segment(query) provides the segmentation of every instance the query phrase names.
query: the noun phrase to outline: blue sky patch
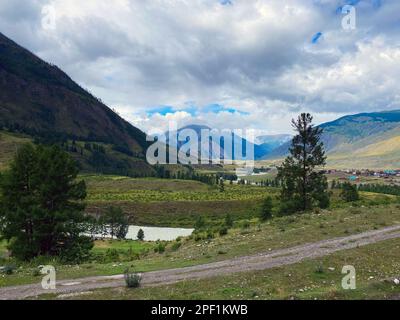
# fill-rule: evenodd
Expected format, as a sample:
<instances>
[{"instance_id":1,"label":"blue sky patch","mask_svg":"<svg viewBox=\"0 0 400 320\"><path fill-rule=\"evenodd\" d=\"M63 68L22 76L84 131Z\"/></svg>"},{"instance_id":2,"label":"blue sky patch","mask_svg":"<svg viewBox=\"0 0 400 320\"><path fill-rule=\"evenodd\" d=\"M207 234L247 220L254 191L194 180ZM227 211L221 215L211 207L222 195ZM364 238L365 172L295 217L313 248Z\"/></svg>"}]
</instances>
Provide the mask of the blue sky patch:
<instances>
[{"instance_id":1,"label":"blue sky patch","mask_svg":"<svg viewBox=\"0 0 400 320\"><path fill-rule=\"evenodd\" d=\"M317 32L312 38L311 43L316 44L323 34L321 33L323 32Z\"/></svg>"}]
</instances>

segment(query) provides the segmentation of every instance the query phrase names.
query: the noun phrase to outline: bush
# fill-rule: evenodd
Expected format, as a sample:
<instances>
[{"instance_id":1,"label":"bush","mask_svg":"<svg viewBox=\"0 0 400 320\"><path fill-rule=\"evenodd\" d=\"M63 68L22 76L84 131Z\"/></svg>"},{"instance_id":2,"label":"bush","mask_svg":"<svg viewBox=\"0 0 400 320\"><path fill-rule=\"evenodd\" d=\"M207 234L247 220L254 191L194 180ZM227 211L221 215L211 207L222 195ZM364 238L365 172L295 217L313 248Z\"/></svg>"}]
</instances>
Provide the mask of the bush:
<instances>
[{"instance_id":1,"label":"bush","mask_svg":"<svg viewBox=\"0 0 400 320\"><path fill-rule=\"evenodd\" d=\"M161 243L160 243L154 248L154 252L157 253L161 254L165 252L166 246L165 244Z\"/></svg>"},{"instance_id":2,"label":"bush","mask_svg":"<svg viewBox=\"0 0 400 320\"><path fill-rule=\"evenodd\" d=\"M228 234L228 228L224 226L219 229L219 234L220 236L224 236Z\"/></svg>"},{"instance_id":3,"label":"bush","mask_svg":"<svg viewBox=\"0 0 400 320\"><path fill-rule=\"evenodd\" d=\"M260 215L260 219L261 221L265 221L271 218L272 218L272 212L273 206L272 199L271 197L267 197L264 201L262 207Z\"/></svg>"},{"instance_id":4,"label":"bush","mask_svg":"<svg viewBox=\"0 0 400 320\"><path fill-rule=\"evenodd\" d=\"M182 245L181 242L176 242L172 245L171 249L174 251L177 251L181 246Z\"/></svg>"},{"instance_id":5,"label":"bush","mask_svg":"<svg viewBox=\"0 0 400 320\"><path fill-rule=\"evenodd\" d=\"M346 202L354 202L359 200L359 194L357 188L357 186L350 183L344 183L342 189L342 191L340 195L342 199Z\"/></svg>"},{"instance_id":6,"label":"bush","mask_svg":"<svg viewBox=\"0 0 400 320\"><path fill-rule=\"evenodd\" d=\"M241 227L243 229L248 229L250 226L250 222L246 220L242 222Z\"/></svg>"},{"instance_id":7,"label":"bush","mask_svg":"<svg viewBox=\"0 0 400 320\"><path fill-rule=\"evenodd\" d=\"M232 216L228 213L225 218L225 225L229 228L233 227L233 223L234 223Z\"/></svg>"},{"instance_id":8,"label":"bush","mask_svg":"<svg viewBox=\"0 0 400 320\"><path fill-rule=\"evenodd\" d=\"M35 268L32 273L32 276L35 277L39 277L41 274L41 270L39 268Z\"/></svg>"},{"instance_id":9,"label":"bush","mask_svg":"<svg viewBox=\"0 0 400 320\"><path fill-rule=\"evenodd\" d=\"M106 256L108 261L114 262L118 262L119 260L119 254L117 250L113 248L106 250Z\"/></svg>"},{"instance_id":10,"label":"bush","mask_svg":"<svg viewBox=\"0 0 400 320\"><path fill-rule=\"evenodd\" d=\"M12 265L8 265L4 266L1 270L1 272L7 275L12 275L14 272L16 268L16 266Z\"/></svg>"},{"instance_id":11,"label":"bush","mask_svg":"<svg viewBox=\"0 0 400 320\"><path fill-rule=\"evenodd\" d=\"M136 288L140 287L141 279L141 275L130 271L131 270L127 269L124 274L124 277L127 288Z\"/></svg>"},{"instance_id":12,"label":"bush","mask_svg":"<svg viewBox=\"0 0 400 320\"><path fill-rule=\"evenodd\" d=\"M89 237L83 236L78 236L76 237L72 237L65 243L64 247L64 251L61 252L60 257L61 261L74 264L79 264L86 261L90 258L92 249L94 245L93 241Z\"/></svg>"},{"instance_id":13,"label":"bush","mask_svg":"<svg viewBox=\"0 0 400 320\"><path fill-rule=\"evenodd\" d=\"M197 218L194 226L196 230L200 230L204 228L205 226L205 221L203 217L202 216L198 216Z\"/></svg>"},{"instance_id":14,"label":"bush","mask_svg":"<svg viewBox=\"0 0 400 320\"><path fill-rule=\"evenodd\" d=\"M322 274L324 273L324 269L322 265L318 265L315 270L315 273Z\"/></svg>"},{"instance_id":15,"label":"bush","mask_svg":"<svg viewBox=\"0 0 400 320\"><path fill-rule=\"evenodd\" d=\"M194 240L197 242L202 240L203 238L201 234L197 233L196 233L194 237Z\"/></svg>"}]
</instances>

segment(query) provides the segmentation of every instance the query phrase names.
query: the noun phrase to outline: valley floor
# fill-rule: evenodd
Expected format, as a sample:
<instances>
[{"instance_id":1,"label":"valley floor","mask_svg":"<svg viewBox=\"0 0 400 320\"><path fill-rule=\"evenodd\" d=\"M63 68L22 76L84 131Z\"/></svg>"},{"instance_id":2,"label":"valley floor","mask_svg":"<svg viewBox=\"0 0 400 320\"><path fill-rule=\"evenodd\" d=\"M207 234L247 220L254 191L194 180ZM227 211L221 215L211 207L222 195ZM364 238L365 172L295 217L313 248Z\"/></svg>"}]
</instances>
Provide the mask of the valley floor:
<instances>
[{"instance_id":1,"label":"valley floor","mask_svg":"<svg viewBox=\"0 0 400 320\"><path fill-rule=\"evenodd\" d=\"M163 286L183 281L192 281L197 279L218 278L246 272L243 276L245 278L249 276L248 272L257 272L298 263L306 259L315 259L324 257L339 251L352 249L387 240L396 239L394 243L399 244L400 232L400 225L370 231L359 234L326 240L288 248L246 256L198 266L145 273L142 276L142 285L146 287ZM122 288L124 284L124 275L119 275L110 277L94 277L72 280L59 281L57 289L51 294L56 297L75 297L70 293L80 293L85 295L92 290L106 288ZM12 287L0 289L0 299L22 299L39 296L49 292L42 289L40 284ZM104 292L90 293L96 296L108 294ZM400 265L390 271L399 272ZM322 265L317 272L322 274L324 271ZM396 292L400 294L400 285ZM329 270L337 270L332 266ZM276 288L281 287L278 283ZM214 292L210 289L209 293Z\"/></svg>"}]
</instances>

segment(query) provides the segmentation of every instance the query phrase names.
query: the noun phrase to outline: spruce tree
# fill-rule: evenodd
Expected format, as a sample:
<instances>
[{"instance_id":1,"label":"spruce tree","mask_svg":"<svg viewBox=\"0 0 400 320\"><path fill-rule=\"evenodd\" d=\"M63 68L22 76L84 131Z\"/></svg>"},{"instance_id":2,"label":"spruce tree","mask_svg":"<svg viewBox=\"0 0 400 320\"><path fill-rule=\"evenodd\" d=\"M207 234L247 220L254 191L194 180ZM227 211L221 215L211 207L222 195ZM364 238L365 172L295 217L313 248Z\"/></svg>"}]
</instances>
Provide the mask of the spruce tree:
<instances>
[{"instance_id":1,"label":"spruce tree","mask_svg":"<svg viewBox=\"0 0 400 320\"><path fill-rule=\"evenodd\" d=\"M20 148L10 166L10 170L3 175L0 184L0 233L4 239L10 241L9 248L14 256L23 260L28 260L40 255L60 256L66 260L78 262L87 256L93 245L90 239L81 234L86 233L85 226L87 219L83 212L85 207L83 201L86 196L86 187L84 181L76 181L78 170L76 163L67 153L60 148L55 146L51 147L35 146L28 144Z\"/></svg>"},{"instance_id":2,"label":"spruce tree","mask_svg":"<svg viewBox=\"0 0 400 320\"><path fill-rule=\"evenodd\" d=\"M145 235L143 230L141 228L138 232L137 237L138 240L140 241L144 241Z\"/></svg>"},{"instance_id":3,"label":"spruce tree","mask_svg":"<svg viewBox=\"0 0 400 320\"><path fill-rule=\"evenodd\" d=\"M297 134L293 139L289 149L290 154L278 169L278 179L282 187L281 196L281 210L286 213L309 210L316 206L321 208L325 208L329 206L329 198L327 177L318 169L326 165L326 158L323 144L320 139L323 130L319 127L315 127L312 123L313 117L308 113L304 113L299 116L297 120L292 120L292 125Z\"/></svg>"},{"instance_id":4,"label":"spruce tree","mask_svg":"<svg viewBox=\"0 0 400 320\"><path fill-rule=\"evenodd\" d=\"M348 182L345 182L342 187L342 191L340 195L342 199L346 202L354 202L359 200L359 194L357 188L357 186L352 184Z\"/></svg>"},{"instance_id":5,"label":"spruce tree","mask_svg":"<svg viewBox=\"0 0 400 320\"><path fill-rule=\"evenodd\" d=\"M273 206L272 198L269 196L265 198L261 209L260 218L261 221L265 221L271 218L272 218L272 214Z\"/></svg>"}]
</instances>

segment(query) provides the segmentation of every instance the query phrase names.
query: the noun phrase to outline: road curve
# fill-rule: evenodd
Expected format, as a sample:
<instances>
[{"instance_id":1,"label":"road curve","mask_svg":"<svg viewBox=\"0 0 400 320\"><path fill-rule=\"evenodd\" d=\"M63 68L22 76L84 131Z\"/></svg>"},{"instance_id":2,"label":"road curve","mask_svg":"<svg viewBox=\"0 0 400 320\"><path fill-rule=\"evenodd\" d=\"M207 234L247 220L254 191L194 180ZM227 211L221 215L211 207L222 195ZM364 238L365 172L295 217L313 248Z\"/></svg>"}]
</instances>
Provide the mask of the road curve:
<instances>
[{"instance_id":1,"label":"road curve","mask_svg":"<svg viewBox=\"0 0 400 320\"><path fill-rule=\"evenodd\" d=\"M400 224L382 229L370 231L344 237L335 238L267 252L258 254L240 257L207 264L176 269L172 269L150 272L142 274L142 286L155 286L175 283L180 281L207 278L217 276L241 272L258 271L300 262L305 259L316 258L328 255L338 251L350 249L382 241L396 238L400 238ZM57 281L57 286L56 290L43 290L40 284L34 284L0 288L0 300L14 300L30 298L49 293L58 294L66 294L84 292L96 289L123 287L125 283L122 275L114 276L101 276L78 279Z\"/></svg>"}]
</instances>

